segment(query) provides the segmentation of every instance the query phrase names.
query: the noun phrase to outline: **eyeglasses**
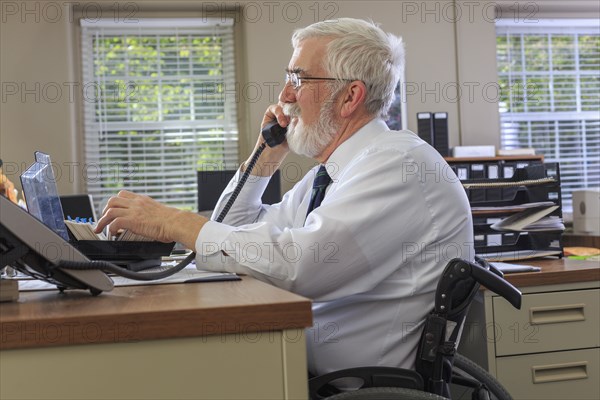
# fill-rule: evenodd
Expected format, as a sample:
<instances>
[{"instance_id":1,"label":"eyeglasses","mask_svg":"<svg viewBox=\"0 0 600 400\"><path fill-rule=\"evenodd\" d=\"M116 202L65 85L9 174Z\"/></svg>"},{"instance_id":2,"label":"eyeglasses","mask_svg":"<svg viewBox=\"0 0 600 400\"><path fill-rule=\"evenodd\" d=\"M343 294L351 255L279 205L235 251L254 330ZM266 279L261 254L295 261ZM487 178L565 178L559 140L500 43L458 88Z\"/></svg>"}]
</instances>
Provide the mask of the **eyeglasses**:
<instances>
[{"instance_id":1,"label":"eyeglasses","mask_svg":"<svg viewBox=\"0 0 600 400\"><path fill-rule=\"evenodd\" d=\"M301 77L295 72L286 72L285 77L285 84L290 83L295 90L299 89L303 81L309 81L313 80L318 81L342 81L351 82L355 80L351 79L340 79L328 77Z\"/></svg>"}]
</instances>

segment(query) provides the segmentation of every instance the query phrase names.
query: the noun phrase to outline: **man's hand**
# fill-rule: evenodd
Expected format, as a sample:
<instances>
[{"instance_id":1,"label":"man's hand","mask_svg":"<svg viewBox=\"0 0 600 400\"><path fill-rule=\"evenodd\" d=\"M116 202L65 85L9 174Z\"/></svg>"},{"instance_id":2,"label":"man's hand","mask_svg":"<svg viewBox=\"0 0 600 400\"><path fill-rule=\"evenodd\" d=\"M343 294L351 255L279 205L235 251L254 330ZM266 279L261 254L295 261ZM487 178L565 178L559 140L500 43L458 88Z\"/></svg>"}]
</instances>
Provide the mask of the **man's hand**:
<instances>
[{"instance_id":1,"label":"man's hand","mask_svg":"<svg viewBox=\"0 0 600 400\"><path fill-rule=\"evenodd\" d=\"M278 168L289 152L289 148L286 140L283 143L273 148L267 146L261 155L251 174L257 176L271 176ZM269 106L265 113L261 125L261 129L267 124L275 120L283 127L287 127L290 122L290 118L283 113L283 108L279 105L276 104ZM259 134L254 150L252 155L264 141L263 136ZM250 156L243 166L241 171L244 171L251 158L251 154Z\"/></svg>"},{"instance_id":2,"label":"man's hand","mask_svg":"<svg viewBox=\"0 0 600 400\"><path fill-rule=\"evenodd\" d=\"M199 215L164 205L152 199L148 196L136 194L122 189L115 197L110 198L96 227L95 232L99 233L108 225L110 233L114 235L122 229L127 229L133 232L158 241L167 242L178 241L194 251L196 239L200 230L208 219Z\"/></svg>"}]
</instances>

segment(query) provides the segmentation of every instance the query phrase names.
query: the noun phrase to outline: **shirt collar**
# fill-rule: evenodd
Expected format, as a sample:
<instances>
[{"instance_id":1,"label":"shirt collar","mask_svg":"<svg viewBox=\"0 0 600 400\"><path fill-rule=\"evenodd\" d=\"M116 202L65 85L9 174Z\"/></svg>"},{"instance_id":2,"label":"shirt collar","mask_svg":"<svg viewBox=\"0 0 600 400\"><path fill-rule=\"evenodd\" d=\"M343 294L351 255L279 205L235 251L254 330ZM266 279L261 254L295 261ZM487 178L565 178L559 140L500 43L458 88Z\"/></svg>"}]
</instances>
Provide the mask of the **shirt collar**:
<instances>
[{"instance_id":1,"label":"shirt collar","mask_svg":"<svg viewBox=\"0 0 600 400\"><path fill-rule=\"evenodd\" d=\"M367 148L373 141L375 137L385 131L389 131L387 124L381 118L375 118L361 128L334 150L325 164L328 173L334 183L340 173L357 154Z\"/></svg>"}]
</instances>

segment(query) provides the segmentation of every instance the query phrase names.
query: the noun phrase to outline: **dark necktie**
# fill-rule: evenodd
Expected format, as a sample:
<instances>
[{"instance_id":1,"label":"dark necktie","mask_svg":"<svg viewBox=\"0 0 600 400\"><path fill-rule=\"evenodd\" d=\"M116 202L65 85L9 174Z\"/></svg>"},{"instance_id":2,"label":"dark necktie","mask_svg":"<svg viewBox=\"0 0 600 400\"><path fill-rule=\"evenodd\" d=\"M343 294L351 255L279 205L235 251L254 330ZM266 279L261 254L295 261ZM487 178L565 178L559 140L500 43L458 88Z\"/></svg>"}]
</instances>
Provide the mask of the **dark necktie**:
<instances>
[{"instance_id":1,"label":"dark necktie","mask_svg":"<svg viewBox=\"0 0 600 400\"><path fill-rule=\"evenodd\" d=\"M332 179L328 174L324 165L321 165L319 169L313 182L313 187L309 204L307 215L316 208L319 207L324 198L327 186L331 183Z\"/></svg>"}]
</instances>

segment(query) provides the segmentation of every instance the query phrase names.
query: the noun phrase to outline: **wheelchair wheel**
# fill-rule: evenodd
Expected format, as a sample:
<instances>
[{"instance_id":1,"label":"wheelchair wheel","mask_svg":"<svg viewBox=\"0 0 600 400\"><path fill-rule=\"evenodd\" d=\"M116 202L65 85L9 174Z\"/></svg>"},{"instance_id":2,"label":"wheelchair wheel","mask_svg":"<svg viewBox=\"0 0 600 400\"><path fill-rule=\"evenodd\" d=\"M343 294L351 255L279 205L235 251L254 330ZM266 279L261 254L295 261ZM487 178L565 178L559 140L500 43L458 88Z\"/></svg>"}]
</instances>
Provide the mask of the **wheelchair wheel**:
<instances>
[{"instance_id":1,"label":"wheelchair wheel","mask_svg":"<svg viewBox=\"0 0 600 400\"><path fill-rule=\"evenodd\" d=\"M474 362L467 358L457 353L456 352L454 360L454 372L460 374L465 373L469 376L485 385L492 396L492 400L513 400L511 396L505 388L499 383L497 379L484 369Z\"/></svg>"},{"instance_id":2,"label":"wheelchair wheel","mask_svg":"<svg viewBox=\"0 0 600 400\"><path fill-rule=\"evenodd\" d=\"M417 390L401 388L387 387L378 387L374 388L367 388L354 391L337 394L326 398L326 400L449 400L447 398L430 393Z\"/></svg>"}]
</instances>

